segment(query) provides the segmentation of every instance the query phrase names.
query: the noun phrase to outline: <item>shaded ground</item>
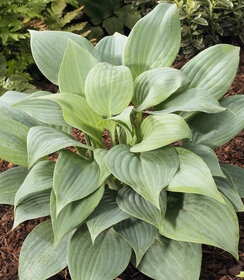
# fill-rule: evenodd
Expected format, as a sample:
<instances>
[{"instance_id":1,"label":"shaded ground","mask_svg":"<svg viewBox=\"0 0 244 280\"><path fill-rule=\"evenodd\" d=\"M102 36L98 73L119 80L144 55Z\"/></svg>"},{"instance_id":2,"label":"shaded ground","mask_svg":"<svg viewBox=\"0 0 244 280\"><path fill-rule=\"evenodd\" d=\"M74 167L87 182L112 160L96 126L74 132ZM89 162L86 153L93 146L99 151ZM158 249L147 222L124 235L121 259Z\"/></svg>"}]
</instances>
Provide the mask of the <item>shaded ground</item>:
<instances>
[{"instance_id":1,"label":"shaded ground","mask_svg":"<svg viewBox=\"0 0 244 280\"><path fill-rule=\"evenodd\" d=\"M0 205L0 280L18 280L17 272L18 260L20 249L25 238L28 234L39 222L44 220L43 218L30 221L23 223L13 231L10 230L13 224L13 206ZM219 249L207 246L203 246L203 263L202 267L201 280L235 280L239 278L235 277L242 269L244 269L244 213L239 214L240 228L240 236L239 253L240 259L238 262L229 254ZM244 129L237 137L216 150L219 160L223 163L232 163L244 167ZM244 94L244 63L243 59L244 57L242 54L242 62L235 80L232 85L227 95ZM126 270L117 280L145 280L150 279L139 272L130 265ZM66 269L58 275L51 278L53 280L69 280L70 278ZM1 160L0 161L0 172L13 167L13 165ZM83 136L81 132L77 132L73 135L81 140L82 140ZM179 62L175 64L175 68L180 68L184 62ZM104 141L107 141L108 135L104 134Z\"/></svg>"}]
</instances>

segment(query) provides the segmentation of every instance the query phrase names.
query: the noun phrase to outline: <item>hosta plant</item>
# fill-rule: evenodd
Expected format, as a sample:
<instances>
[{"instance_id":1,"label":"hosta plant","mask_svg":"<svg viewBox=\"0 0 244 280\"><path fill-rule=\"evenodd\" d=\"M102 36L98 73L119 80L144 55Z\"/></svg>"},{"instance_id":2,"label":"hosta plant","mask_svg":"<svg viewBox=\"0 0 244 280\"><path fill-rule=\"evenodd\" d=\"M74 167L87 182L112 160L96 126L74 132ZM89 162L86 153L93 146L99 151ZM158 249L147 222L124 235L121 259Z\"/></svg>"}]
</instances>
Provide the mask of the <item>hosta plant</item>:
<instances>
[{"instance_id":1,"label":"hosta plant","mask_svg":"<svg viewBox=\"0 0 244 280\"><path fill-rule=\"evenodd\" d=\"M122 273L130 261L143 273L156 280L198 280L201 266L201 243L222 248L238 258L239 227L236 212L244 210L240 197L244 197L244 170L237 166L219 163L213 149L232 139L244 126L244 96L230 96L222 99L235 77L239 60L239 48L229 45L217 45L204 50L179 70L170 67L177 55L180 45L180 21L176 6L169 4L159 4L152 12L137 22L128 38L117 33L101 40L95 47L83 37L71 33L58 31L31 31L31 49L37 66L48 79L59 86L59 91L56 95L41 91L31 94L16 92L7 92L0 99L0 158L19 165L0 174L0 202L14 205L15 217L13 229L26 220L50 215L51 219L41 223L30 233L24 242L20 255L19 280L45 280L68 266L72 280L112 280ZM72 127L83 132L84 141L79 141L71 136ZM54 157L53 152L58 152L58 158Z\"/></svg>"}]
</instances>

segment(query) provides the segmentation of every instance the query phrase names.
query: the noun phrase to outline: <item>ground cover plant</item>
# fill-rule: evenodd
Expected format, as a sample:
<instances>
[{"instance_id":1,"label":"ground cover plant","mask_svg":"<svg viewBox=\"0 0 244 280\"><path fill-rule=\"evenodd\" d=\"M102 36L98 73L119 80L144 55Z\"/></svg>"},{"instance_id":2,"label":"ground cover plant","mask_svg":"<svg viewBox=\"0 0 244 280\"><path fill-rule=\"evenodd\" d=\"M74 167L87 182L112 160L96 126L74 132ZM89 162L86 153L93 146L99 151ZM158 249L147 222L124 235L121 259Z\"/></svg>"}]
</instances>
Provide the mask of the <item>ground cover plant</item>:
<instances>
[{"instance_id":1,"label":"ground cover plant","mask_svg":"<svg viewBox=\"0 0 244 280\"><path fill-rule=\"evenodd\" d=\"M37 66L48 79L59 86L59 93L38 92L31 94L16 92L7 92L0 99L0 157L19 166L0 173L0 203L11 204L15 207L14 227L26 220L50 215L51 219L41 223L28 235L21 250L19 266L19 279L47 279L68 265L72 279L114 279L125 269L130 261L143 273L154 279L199 279L201 264L201 243L221 248L238 258L239 227L236 212L243 211L243 169L233 165L220 165L213 149L224 144L240 132L244 126L244 96L230 96L222 99L234 79L239 61L239 48L229 45L216 45L200 53L179 70L170 67L178 53L180 45L180 22L176 5L159 4L153 11L138 22L127 37L118 33L104 38L95 47L83 37L71 33L58 31L31 31L31 48ZM69 135L73 126L85 133L86 143L79 142ZM110 132L111 146L106 150L102 139L104 129ZM48 160L48 155L58 152L58 160Z\"/></svg>"}]
</instances>

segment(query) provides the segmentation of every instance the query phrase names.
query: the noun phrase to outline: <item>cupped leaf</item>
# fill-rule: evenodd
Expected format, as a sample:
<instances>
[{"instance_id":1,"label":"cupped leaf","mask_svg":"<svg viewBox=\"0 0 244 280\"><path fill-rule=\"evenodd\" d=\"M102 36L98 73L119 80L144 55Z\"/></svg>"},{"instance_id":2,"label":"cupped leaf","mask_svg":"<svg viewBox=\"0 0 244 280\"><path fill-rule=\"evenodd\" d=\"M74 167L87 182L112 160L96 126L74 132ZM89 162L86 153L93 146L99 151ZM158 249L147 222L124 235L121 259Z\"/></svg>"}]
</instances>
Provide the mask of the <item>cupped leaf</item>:
<instances>
[{"instance_id":1,"label":"cupped leaf","mask_svg":"<svg viewBox=\"0 0 244 280\"><path fill-rule=\"evenodd\" d=\"M84 93L85 80L91 68L98 63L97 59L86 49L82 47L73 41L69 40L68 45L65 51L64 56L60 68L58 76L60 92L77 94L78 95L85 96Z\"/></svg>"},{"instance_id":2,"label":"cupped leaf","mask_svg":"<svg viewBox=\"0 0 244 280\"><path fill-rule=\"evenodd\" d=\"M0 123L0 158L18 165L28 166L27 149L26 144L26 140L29 129L29 127L15 120L5 116L1 114Z\"/></svg>"},{"instance_id":3,"label":"cupped leaf","mask_svg":"<svg viewBox=\"0 0 244 280\"><path fill-rule=\"evenodd\" d=\"M0 98L0 103L4 102L6 105L11 106L11 105L16 103L23 99L24 98L29 96L29 94L27 93L23 93L15 91L7 91L7 92L3 94Z\"/></svg>"},{"instance_id":4,"label":"cupped leaf","mask_svg":"<svg viewBox=\"0 0 244 280\"><path fill-rule=\"evenodd\" d=\"M217 157L215 153L212 149L207 146L188 143L183 146L183 147L191 151L197 155L202 158L202 159L207 165L211 172L212 176L214 176L225 177L225 176L220 167L220 165Z\"/></svg>"},{"instance_id":5,"label":"cupped leaf","mask_svg":"<svg viewBox=\"0 0 244 280\"><path fill-rule=\"evenodd\" d=\"M115 66L104 62L96 65L92 68L87 77L85 84L85 95L88 103L90 107L94 109L94 111L101 115L109 117L118 114L126 108L130 102L132 98L133 92L133 81L130 70L125 66Z\"/></svg>"},{"instance_id":6,"label":"cupped leaf","mask_svg":"<svg viewBox=\"0 0 244 280\"><path fill-rule=\"evenodd\" d=\"M67 251L68 245L70 241L71 235L67 235L55 246L53 243L54 240L51 223L50 221L45 221L38 225L27 237L24 242L20 253L19 268L19 280L40 280L47 279L56 274L67 266Z\"/></svg>"},{"instance_id":7,"label":"cupped leaf","mask_svg":"<svg viewBox=\"0 0 244 280\"><path fill-rule=\"evenodd\" d=\"M221 107L218 101L211 95L210 95L206 89L196 88L191 88L181 93L175 97L168 101L167 100L158 106L156 107L156 111L152 111L149 113L157 114L161 114L177 112L194 112L191 114L186 114L187 117L191 116L197 111L209 113L218 113L226 110L226 108ZM185 115L183 114L183 115L185 119Z\"/></svg>"},{"instance_id":8,"label":"cupped leaf","mask_svg":"<svg viewBox=\"0 0 244 280\"><path fill-rule=\"evenodd\" d=\"M167 147L152 151L140 153L140 155L130 152L130 147L123 145L117 145L108 152L105 159L107 166L113 175L121 181L130 186L143 197L160 209L159 201L160 193L170 182L175 174L179 166L179 159L175 150L173 147Z\"/></svg>"},{"instance_id":9,"label":"cupped leaf","mask_svg":"<svg viewBox=\"0 0 244 280\"><path fill-rule=\"evenodd\" d=\"M241 48L226 44L220 44L208 48L197 55L186 64L185 64L181 70L186 74L191 81L189 88L199 88L206 89L208 93L217 99L219 99L227 92L233 81L237 71L239 63L239 52Z\"/></svg>"},{"instance_id":10,"label":"cupped leaf","mask_svg":"<svg viewBox=\"0 0 244 280\"><path fill-rule=\"evenodd\" d=\"M117 202L119 207L125 212L132 216L149 223L161 230L162 229L164 217L167 206L167 195L165 191L161 191L160 201L160 205L161 211L152 204L137 193L132 189L128 187L123 187L118 193L117 198Z\"/></svg>"},{"instance_id":11,"label":"cupped leaf","mask_svg":"<svg viewBox=\"0 0 244 280\"><path fill-rule=\"evenodd\" d=\"M56 102L61 106L63 113L64 118L67 123L73 127L77 128L81 130L93 138L97 143L102 145L101 140L103 129L96 124L103 120L102 116L99 115L90 108L85 98L74 94L63 93L61 94L56 94L46 97L42 98L47 98L52 100Z\"/></svg>"},{"instance_id":12,"label":"cupped leaf","mask_svg":"<svg viewBox=\"0 0 244 280\"><path fill-rule=\"evenodd\" d=\"M137 267L146 252L151 246L153 243L157 234L157 229L153 226L150 224L138 219L134 218L130 218L130 219L125 220L114 226L114 228L129 244L133 249L135 253L136 257L136 265Z\"/></svg>"},{"instance_id":13,"label":"cupped leaf","mask_svg":"<svg viewBox=\"0 0 244 280\"><path fill-rule=\"evenodd\" d=\"M88 146L77 141L69 135L63 132L57 130L53 128L47 127L38 126L30 129L27 137L27 141L28 159L30 167L39 159L45 156L67 147L72 146L78 147L86 149L92 149L92 147Z\"/></svg>"},{"instance_id":14,"label":"cupped leaf","mask_svg":"<svg viewBox=\"0 0 244 280\"><path fill-rule=\"evenodd\" d=\"M54 234L54 241L56 245L62 237L69 232L84 222L88 216L92 213L97 206L101 199L103 195L104 191L104 185L96 191L83 199L72 202L65 206L56 217L56 197L54 191L51 192L50 209L52 222L52 226Z\"/></svg>"},{"instance_id":15,"label":"cupped leaf","mask_svg":"<svg viewBox=\"0 0 244 280\"><path fill-rule=\"evenodd\" d=\"M134 82L134 94L132 99L137 111L141 111L148 108L152 107L162 102L179 89L188 85L190 81L185 74L181 71L173 68L167 67L158 68L149 70L144 72L138 76Z\"/></svg>"},{"instance_id":16,"label":"cupped leaf","mask_svg":"<svg viewBox=\"0 0 244 280\"><path fill-rule=\"evenodd\" d=\"M239 229L238 220L234 209L229 201L225 197L225 205L209 197L196 194L181 194L170 207L168 206L164 221L163 229L161 233L165 236L171 239L182 241L207 244L221 248L229 252L237 259L238 255Z\"/></svg>"},{"instance_id":17,"label":"cupped leaf","mask_svg":"<svg viewBox=\"0 0 244 280\"><path fill-rule=\"evenodd\" d=\"M243 197L244 199L244 169L238 166L230 164L221 164L222 167L227 170L231 177L233 181L235 187L242 199Z\"/></svg>"},{"instance_id":18,"label":"cupped leaf","mask_svg":"<svg viewBox=\"0 0 244 280\"><path fill-rule=\"evenodd\" d=\"M42 161L38 163L30 170L30 171L26 177L22 184L16 193L14 201L15 207L19 205L23 199L28 196L36 193L51 189L53 185L53 174L54 170L55 162L49 161Z\"/></svg>"},{"instance_id":19,"label":"cupped leaf","mask_svg":"<svg viewBox=\"0 0 244 280\"><path fill-rule=\"evenodd\" d=\"M105 156L107 155L108 151L104 149L95 149L94 152L94 158L97 163L99 166L100 172L99 185L103 184L104 181L111 173L107 167L105 161Z\"/></svg>"},{"instance_id":20,"label":"cupped leaf","mask_svg":"<svg viewBox=\"0 0 244 280\"><path fill-rule=\"evenodd\" d=\"M113 65L122 65L123 63L123 53L125 45L127 41L127 37L119 33L115 32L114 35L105 37L101 40L98 43L95 47L95 48L100 55L101 59L101 61L109 63Z\"/></svg>"},{"instance_id":21,"label":"cupped leaf","mask_svg":"<svg viewBox=\"0 0 244 280\"><path fill-rule=\"evenodd\" d=\"M101 201L95 210L88 219L87 224L91 237L93 243L99 234L110 227L130 217L127 213L121 210L118 206L116 200L116 192L111 190L106 190L104 195Z\"/></svg>"},{"instance_id":22,"label":"cupped leaf","mask_svg":"<svg viewBox=\"0 0 244 280\"><path fill-rule=\"evenodd\" d=\"M208 196L215 199L221 203L225 203L221 195L218 190L211 174L210 170L205 162L199 156L192 152L187 149L181 148L176 148L179 155L180 165L178 172L176 173L174 177L170 182L167 188L168 191L188 193L194 193Z\"/></svg>"},{"instance_id":23,"label":"cupped leaf","mask_svg":"<svg viewBox=\"0 0 244 280\"><path fill-rule=\"evenodd\" d=\"M130 151L135 153L148 151L157 149L161 147L166 146L171 143L183 139L188 138L192 139L192 134L186 122L182 118L177 115L173 114L166 114L157 116L158 115L149 116L142 122L141 129L141 133L142 141L139 143L131 147Z\"/></svg>"},{"instance_id":24,"label":"cupped leaf","mask_svg":"<svg viewBox=\"0 0 244 280\"><path fill-rule=\"evenodd\" d=\"M244 104L244 95L236 95L234 96L229 96L221 100L220 103L221 106L226 108L229 110L216 114L209 114L203 113L198 115L191 120L190 126L193 132L193 142L200 144L206 145L212 148L215 148L224 144L233 138L243 129L244 125L244 112L243 108Z\"/></svg>"},{"instance_id":25,"label":"cupped leaf","mask_svg":"<svg viewBox=\"0 0 244 280\"><path fill-rule=\"evenodd\" d=\"M27 97L22 99L16 103L15 103L11 106L13 106L17 108L26 113L32 117L42 122L49 124L55 125L59 125L63 126L68 124L64 121L62 111L59 105L54 102L50 100L37 98L36 97L52 95L51 93L43 91L41 91L28 95Z\"/></svg>"},{"instance_id":26,"label":"cupped leaf","mask_svg":"<svg viewBox=\"0 0 244 280\"><path fill-rule=\"evenodd\" d=\"M237 213L238 212L243 212L244 210L244 206L240 196L238 193L231 176L227 170L223 168L224 173L226 176L226 178L216 177L215 178L215 182L219 190L229 199L233 206Z\"/></svg>"},{"instance_id":27,"label":"cupped leaf","mask_svg":"<svg viewBox=\"0 0 244 280\"><path fill-rule=\"evenodd\" d=\"M0 204L8 204L13 205L16 192L18 191L28 173L28 169L25 167L16 167L7 170L1 173L0 174Z\"/></svg>"},{"instance_id":28,"label":"cupped leaf","mask_svg":"<svg viewBox=\"0 0 244 280\"><path fill-rule=\"evenodd\" d=\"M79 200L89 195L99 188L99 167L97 163L93 161L89 161L82 158L76 154L68 150L64 150L60 152L54 171L54 190L56 197L57 215L64 207L71 202Z\"/></svg>"},{"instance_id":29,"label":"cupped leaf","mask_svg":"<svg viewBox=\"0 0 244 280\"><path fill-rule=\"evenodd\" d=\"M71 240L68 252L68 265L72 280L112 280L122 273L129 263L131 255L131 248L123 238L115 231L112 228L106 231L99 236L94 244L93 244L86 226L85 225L76 231Z\"/></svg>"},{"instance_id":30,"label":"cupped leaf","mask_svg":"<svg viewBox=\"0 0 244 280\"><path fill-rule=\"evenodd\" d=\"M23 222L29 220L47 216L50 215L50 195L51 191L50 190L46 190L46 191L39 192L31 194L28 196L23 200L21 202L15 209L14 222L13 229Z\"/></svg>"},{"instance_id":31,"label":"cupped leaf","mask_svg":"<svg viewBox=\"0 0 244 280\"><path fill-rule=\"evenodd\" d=\"M151 247L146 253L144 257L138 267L140 271L153 279L158 280L186 280L198 280L200 275L201 268L202 252L201 245L187 242L181 242L173 240L168 239L164 237L158 237L154 243Z\"/></svg>"},{"instance_id":32,"label":"cupped leaf","mask_svg":"<svg viewBox=\"0 0 244 280\"><path fill-rule=\"evenodd\" d=\"M74 42L85 49L93 55L97 57L99 56L95 50L93 46L88 40L81 36L70 32L58 31L37 31L31 30L31 50L36 64L40 70L44 75L48 79L54 84L58 84L58 75L61 63L69 40Z\"/></svg>"},{"instance_id":33,"label":"cupped leaf","mask_svg":"<svg viewBox=\"0 0 244 280\"><path fill-rule=\"evenodd\" d=\"M164 3L156 6L156 8L146 16L139 20L133 28L128 38L124 52L124 64L130 68L134 79L143 72L150 69L159 67L170 66L177 56L180 46L181 35L180 34L180 21L177 6Z\"/></svg>"}]
</instances>

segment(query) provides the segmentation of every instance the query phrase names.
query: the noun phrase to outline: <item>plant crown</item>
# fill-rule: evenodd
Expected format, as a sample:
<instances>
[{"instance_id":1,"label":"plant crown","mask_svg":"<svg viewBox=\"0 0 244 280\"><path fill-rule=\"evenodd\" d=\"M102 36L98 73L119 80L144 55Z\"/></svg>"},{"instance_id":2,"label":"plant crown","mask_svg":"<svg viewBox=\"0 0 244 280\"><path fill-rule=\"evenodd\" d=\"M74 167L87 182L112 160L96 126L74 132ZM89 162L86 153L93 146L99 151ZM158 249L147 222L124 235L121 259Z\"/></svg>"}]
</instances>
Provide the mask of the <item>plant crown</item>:
<instances>
[{"instance_id":1,"label":"plant crown","mask_svg":"<svg viewBox=\"0 0 244 280\"><path fill-rule=\"evenodd\" d=\"M180 46L180 21L176 5L160 4L150 13L138 21L128 37L116 33L101 40L95 47L82 36L62 31L31 31L31 48L34 59L41 72L52 82L60 87L57 94L41 91L31 94L16 92L6 92L0 99L0 158L19 165L0 174L0 203L13 204L15 211L14 228L26 220L50 215L52 219L41 223L26 238L20 254L19 280L41 280L49 278L67 266L73 280L112 280L122 273L130 261L142 272L153 279L199 280L202 254L201 243L222 248L238 258L239 227L236 212L244 210L241 199L244 195L243 181L244 170L237 166L219 163L213 149L232 139L244 126L244 96L229 96L222 99L234 79L239 64L239 48L225 44L216 45L203 51L178 70L170 67L177 56ZM76 128L84 141L78 141L70 135L72 128ZM51 160L48 156L58 151L58 160ZM109 137L111 141L105 145L103 139Z\"/></svg>"}]
</instances>

